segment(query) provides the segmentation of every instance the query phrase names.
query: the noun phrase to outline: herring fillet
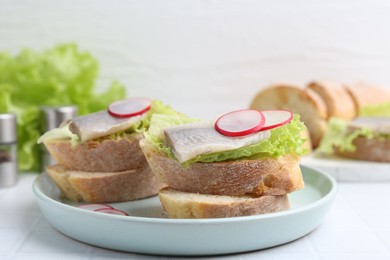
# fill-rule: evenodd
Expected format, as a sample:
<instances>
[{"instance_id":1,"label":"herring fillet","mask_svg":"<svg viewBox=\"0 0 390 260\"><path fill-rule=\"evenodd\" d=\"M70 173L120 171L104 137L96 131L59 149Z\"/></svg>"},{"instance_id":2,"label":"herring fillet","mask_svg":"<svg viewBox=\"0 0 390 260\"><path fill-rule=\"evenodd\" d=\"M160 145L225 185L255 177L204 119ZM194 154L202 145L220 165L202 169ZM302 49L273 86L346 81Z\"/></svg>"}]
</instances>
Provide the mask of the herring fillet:
<instances>
[{"instance_id":1,"label":"herring fillet","mask_svg":"<svg viewBox=\"0 0 390 260\"><path fill-rule=\"evenodd\" d=\"M216 131L212 124L193 123L185 125L166 128L164 132L167 144L172 148L172 151L178 161L182 163L202 154L206 154L237 149L246 146L259 142L270 137L270 131L263 131L241 137L231 137L225 136Z\"/></svg>"},{"instance_id":2,"label":"herring fillet","mask_svg":"<svg viewBox=\"0 0 390 260\"><path fill-rule=\"evenodd\" d=\"M376 133L381 134L390 134L390 118L388 117L358 117L349 123L349 130L352 131L363 128L367 128Z\"/></svg>"},{"instance_id":3,"label":"herring fillet","mask_svg":"<svg viewBox=\"0 0 390 260\"><path fill-rule=\"evenodd\" d=\"M71 122L69 127L71 132L77 134L81 142L90 140L101 137L110 135L127 129L145 117L147 113L142 114L142 115L125 118L121 118L112 116L105 110L74 118L62 123L61 126L63 126Z\"/></svg>"}]
</instances>

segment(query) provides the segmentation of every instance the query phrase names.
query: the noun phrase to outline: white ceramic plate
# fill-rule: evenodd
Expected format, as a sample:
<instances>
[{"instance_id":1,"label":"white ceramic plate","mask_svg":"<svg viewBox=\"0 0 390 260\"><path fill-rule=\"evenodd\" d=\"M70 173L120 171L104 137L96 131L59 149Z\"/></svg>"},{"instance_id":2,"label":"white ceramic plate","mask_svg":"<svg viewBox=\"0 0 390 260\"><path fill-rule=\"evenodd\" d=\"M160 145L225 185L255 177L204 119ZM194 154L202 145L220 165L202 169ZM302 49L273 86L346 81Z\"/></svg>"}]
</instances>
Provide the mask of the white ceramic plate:
<instances>
[{"instance_id":1,"label":"white ceramic plate","mask_svg":"<svg viewBox=\"0 0 390 260\"><path fill-rule=\"evenodd\" d=\"M367 182L390 181L390 163L380 162L374 162L348 159L335 156L323 157L306 156L302 158L301 163L304 165L322 170L326 172L338 181L343 182Z\"/></svg>"},{"instance_id":2,"label":"white ceramic plate","mask_svg":"<svg viewBox=\"0 0 390 260\"><path fill-rule=\"evenodd\" d=\"M305 188L289 195L291 209L281 212L255 216L215 219L167 219L159 203L158 196L133 202L115 203L110 205L125 211L131 216L121 216L89 211L74 207L71 203L61 200L59 191L47 174L40 175L33 184L33 189L38 203L43 214L52 226L67 236L86 243L104 248L132 252L165 255L212 255L243 252L262 249L290 242L307 234L319 226L330 206L336 193L336 182L326 174L314 169L302 166Z\"/></svg>"}]
</instances>

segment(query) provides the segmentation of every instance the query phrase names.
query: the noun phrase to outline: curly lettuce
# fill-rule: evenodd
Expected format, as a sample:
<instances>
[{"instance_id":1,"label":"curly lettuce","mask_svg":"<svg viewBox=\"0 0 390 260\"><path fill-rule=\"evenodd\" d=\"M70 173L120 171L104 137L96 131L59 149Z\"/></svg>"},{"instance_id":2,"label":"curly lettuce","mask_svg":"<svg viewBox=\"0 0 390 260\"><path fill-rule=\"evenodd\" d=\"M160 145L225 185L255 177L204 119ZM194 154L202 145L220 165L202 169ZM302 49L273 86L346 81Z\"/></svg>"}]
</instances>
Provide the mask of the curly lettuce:
<instances>
[{"instance_id":1,"label":"curly lettuce","mask_svg":"<svg viewBox=\"0 0 390 260\"><path fill-rule=\"evenodd\" d=\"M154 114L175 115L179 115L179 112L178 112L168 105L165 105L162 101L158 100L153 100L151 106L151 107L146 116L146 117L126 131L127 132L144 132L149 128L152 117Z\"/></svg>"},{"instance_id":2,"label":"curly lettuce","mask_svg":"<svg viewBox=\"0 0 390 260\"><path fill-rule=\"evenodd\" d=\"M218 152L206 154L202 154L184 163L186 165L196 162L214 162L232 160L236 160L246 158L254 158L277 157L288 154L304 155L307 151L304 147L305 140L300 133L306 129L305 125L300 120L300 116L295 114L293 119L290 123L271 130L271 135L269 139L266 139L258 143L228 151ZM152 118L150 128L145 134L145 138L158 150L167 154L170 158L174 158L172 150L165 142L165 138L162 130L167 127L195 122L199 120L188 117L184 115L177 115L173 116L167 115L154 115Z\"/></svg>"},{"instance_id":3,"label":"curly lettuce","mask_svg":"<svg viewBox=\"0 0 390 260\"><path fill-rule=\"evenodd\" d=\"M15 56L0 51L0 113L13 113L17 115L18 155L19 171L40 171L41 151L37 141L41 134L40 115L40 106L49 105L77 105L79 114L82 115L103 109L110 103L126 96L124 85L114 81L104 93L94 93L95 85L98 74L98 62L90 53L79 50L75 44L62 44L41 52L25 49Z\"/></svg>"},{"instance_id":4,"label":"curly lettuce","mask_svg":"<svg viewBox=\"0 0 390 260\"><path fill-rule=\"evenodd\" d=\"M354 131L348 131L348 121L341 119L335 118L331 118L328 123L328 128L326 133L321 141L320 146L316 150L316 154L329 154L327 155L333 154L335 148L339 149L340 151L344 151L353 152L356 148L353 142L357 137L362 136L368 138L374 138L374 133L369 128L365 128L357 129Z\"/></svg>"},{"instance_id":5,"label":"curly lettuce","mask_svg":"<svg viewBox=\"0 0 390 260\"><path fill-rule=\"evenodd\" d=\"M362 107L359 112L359 116L377 117L378 116L390 116L390 102L386 103L383 103L374 105L370 105Z\"/></svg>"}]
</instances>

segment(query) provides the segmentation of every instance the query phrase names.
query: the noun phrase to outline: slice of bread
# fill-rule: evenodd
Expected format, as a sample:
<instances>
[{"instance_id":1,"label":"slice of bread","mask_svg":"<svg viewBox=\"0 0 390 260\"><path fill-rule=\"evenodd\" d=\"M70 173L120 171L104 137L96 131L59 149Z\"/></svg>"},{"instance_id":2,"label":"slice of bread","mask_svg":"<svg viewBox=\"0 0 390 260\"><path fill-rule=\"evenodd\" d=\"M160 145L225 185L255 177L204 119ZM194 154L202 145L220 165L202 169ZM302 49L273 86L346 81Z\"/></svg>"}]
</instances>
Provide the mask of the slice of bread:
<instances>
[{"instance_id":1,"label":"slice of bread","mask_svg":"<svg viewBox=\"0 0 390 260\"><path fill-rule=\"evenodd\" d=\"M354 101L351 97L344 85L336 82L330 81L314 81L309 83L307 87L311 89L317 93L324 100L327 107L328 117L334 117L348 120L352 119L356 116L358 111L355 109L355 105Z\"/></svg>"},{"instance_id":2,"label":"slice of bread","mask_svg":"<svg viewBox=\"0 0 390 260\"><path fill-rule=\"evenodd\" d=\"M304 184L299 164L300 160L299 156L290 155L282 156L278 158L252 159L207 163L193 163L188 166L184 166L176 160L170 158L161 152L157 151L149 141L142 139L140 144L150 166L157 177L169 187L182 191L206 194L240 196L249 194L264 195L282 195L303 188Z\"/></svg>"},{"instance_id":3,"label":"slice of bread","mask_svg":"<svg viewBox=\"0 0 390 260\"><path fill-rule=\"evenodd\" d=\"M159 197L162 205L169 218L221 218L245 216L256 215L281 211L289 209L290 207L287 195L253 197L249 196L233 196L213 195L203 194L184 192L169 188L165 188L159 191Z\"/></svg>"},{"instance_id":4,"label":"slice of bread","mask_svg":"<svg viewBox=\"0 0 390 260\"><path fill-rule=\"evenodd\" d=\"M279 84L277 85L273 85L262 90L257 94L250 104L250 108L259 110L274 109L284 109L289 110L294 113L300 114L302 120L308 128L312 145L314 149L318 146L327 128L327 121L328 115L326 105L320 96L314 91L310 89L288 84Z\"/></svg>"},{"instance_id":5,"label":"slice of bread","mask_svg":"<svg viewBox=\"0 0 390 260\"><path fill-rule=\"evenodd\" d=\"M356 107L356 111L360 112L359 111L366 106L377 105L388 102L390 102L390 91L386 90L385 88L381 87L375 85L362 82L353 84L346 84L346 88L353 100Z\"/></svg>"},{"instance_id":6,"label":"slice of bread","mask_svg":"<svg viewBox=\"0 0 390 260\"><path fill-rule=\"evenodd\" d=\"M91 203L101 203L118 202L134 200L156 195L161 188L165 186L159 182L151 171L146 162L137 169L118 172L89 172L69 170L64 167L59 165L50 166L46 169L48 174L59 188L64 198L73 201L79 201Z\"/></svg>"},{"instance_id":7,"label":"slice of bread","mask_svg":"<svg viewBox=\"0 0 390 260\"><path fill-rule=\"evenodd\" d=\"M98 172L114 172L130 170L139 168L147 162L139 146L139 140L143 137L141 133L127 135L126 138L120 138L119 140L111 139L95 139L81 143L74 147L72 147L71 142L65 139L59 139L47 141L44 143L48 151L58 164L63 166L68 169L79 171Z\"/></svg>"}]
</instances>

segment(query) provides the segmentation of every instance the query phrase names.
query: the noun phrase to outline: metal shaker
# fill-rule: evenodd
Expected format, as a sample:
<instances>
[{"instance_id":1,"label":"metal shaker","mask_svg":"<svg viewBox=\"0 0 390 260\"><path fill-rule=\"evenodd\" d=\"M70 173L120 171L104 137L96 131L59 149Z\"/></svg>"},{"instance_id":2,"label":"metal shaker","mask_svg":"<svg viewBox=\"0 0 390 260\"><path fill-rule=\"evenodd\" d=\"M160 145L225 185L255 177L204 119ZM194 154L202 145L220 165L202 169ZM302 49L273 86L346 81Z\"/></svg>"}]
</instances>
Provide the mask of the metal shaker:
<instances>
[{"instance_id":1,"label":"metal shaker","mask_svg":"<svg viewBox=\"0 0 390 260\"><path fill-rule=\"evenodd\" d=\"M42 133L53 129L59 127L61 123L65 121L73 118L77 116L78 110L76 106L70 106L45 106L41 107L41 115L42 123L41 121L42 129ZM46 148L42 144L42 161L41 165L43 170L48 166L56 163L55 161L48 152Z\"/></svg>"},{"instance_id":2,"label":"metal shaker","mask_svg":"<svg viewBox=\"0 0 390 260\"><path fill-rule=\"evenodd\" d=\"M14 114L6 113L8 114L0 114L0 187L12 186L17 183L18 172L17 149L17 120Z\"/></svg>"}]
</instances>

